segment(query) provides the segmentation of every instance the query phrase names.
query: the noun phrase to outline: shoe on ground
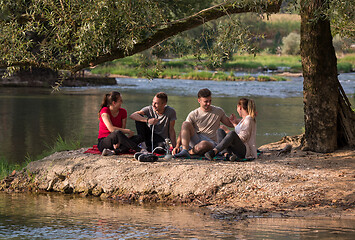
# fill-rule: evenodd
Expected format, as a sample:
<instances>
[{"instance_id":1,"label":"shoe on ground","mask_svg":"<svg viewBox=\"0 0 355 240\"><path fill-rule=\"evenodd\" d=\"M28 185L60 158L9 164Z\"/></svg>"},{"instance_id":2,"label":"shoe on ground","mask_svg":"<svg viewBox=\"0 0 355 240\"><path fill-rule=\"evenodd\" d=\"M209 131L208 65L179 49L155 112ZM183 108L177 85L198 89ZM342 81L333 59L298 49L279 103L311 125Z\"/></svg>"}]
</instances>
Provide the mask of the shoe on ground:
<instances>
[{"instance_id":1,"label":"shoe on ground","mask_svg":"<svg viewBox=\"0 0 355 240\"><path fill-rule=\"evenodd\" d=\"M205 157L211 161L213 160L213 159L216 155L214 150L212 150L208 151L206 154L205 152Z\"/></svg>"},{"instance_id":2,"label":"shoe on ground","mask_svg":"<svg viewBox=\"0 0 355 240\"><path fill-rule=\"evenodd\" d=\"M103 149L102 154L100 155L105 156L110 156L114 154L114 151L109 149L105 149L107 148Z\"/></svg>"},{"instance_id":3,"label":"shoe on ground","mask_svg":"<svg viewBox=\"0 0 355 240\"><path fill-rule=\"evenodd\" d=\"M233 161L231 162L236 161L237 157L237 155L236 155L233 153L228 156L228 161Z\"/></svg>"},{"instance_id":4,"label":"shoe on ground","mask_svg":"<svg viewBox=\"0 0 355 240\"><path fill-rule=\"evenodd\" d=\"M147 154L149 153L147 149L143 148L139 151L142 153Z\"/></svg>"},{"instance_id":5,"label":"shoe on ground","mask_svg":"<svg viewBox=\"0 0 355 240\"><path fill-rule=\"evenodd\" d=\"M186 149L183 149L182 151L174 155L174 158L191 158L190 154L189 153Z\"/></svg>"},{"instance_id":6,"label":"shoe on ground","mask_svg":"<svg viewBox=\"0 0 355 240\"><path fill-rule=\"evenodd\" d=\"M138 161L143 162L154 162L158 161L158 157L156 155L152 154L141 154L140 156L139 154Z\"/></svg>"},{"instance_id":7,"label":"shoe on ground","mask_svg":"<svg viewBox=\"0 0 355 240\"><path fill-rule=\"evenodd\" d=\"M143 154L147 154L147 153L140 151L142 152L136 152L134 155L134 157L137 161L139 157L139 156Z\"/></svg>"},{"instance_id":8,"label":"shoe on ground","mask_svg":"<svg viewBox=\"0 0 355 240\"><path fill-rule=\"evenodd\" d=\"M159 146L155 148L152 152L152 153L161 154L165 154L166 152L166 150L162 147Z\"/></svg>"}]
</instances>

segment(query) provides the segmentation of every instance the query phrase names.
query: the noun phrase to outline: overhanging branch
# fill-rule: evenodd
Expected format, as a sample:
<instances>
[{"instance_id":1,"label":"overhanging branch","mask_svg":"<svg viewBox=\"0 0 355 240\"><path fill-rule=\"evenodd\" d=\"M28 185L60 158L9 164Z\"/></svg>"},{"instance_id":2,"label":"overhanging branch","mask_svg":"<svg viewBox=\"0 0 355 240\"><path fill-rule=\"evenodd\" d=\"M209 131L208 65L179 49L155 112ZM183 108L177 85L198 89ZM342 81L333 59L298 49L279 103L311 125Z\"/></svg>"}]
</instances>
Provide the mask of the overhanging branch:
<instances>
[{"instance_id":1,"label":"overhanging branch","mask_svg":"<svg viewBox=\"0 0 355 240\"><path fill-rule=\"evenodd\" d=\"M169 24L165 27L161 29L157 30L157 32L148 38L136 44L129 50L122 49L118 48L113 50L109 53L98 57L94 60L90 62L86 62L75 66L70 70L74 72L82 69L100 64L106 62L111 61L133 55L148 49L165 40L182 32L192 29L212 20L217 19L226 15L232 14L252 12L256 12L261 10L266 13L275 13L279 12L282 0L276 0L274 1L270 1L263 6L258 6L259 8L248 6L239 7L233 4L223 4L212 7L201 11L189 17L179 20L173 22Z\"/></svg>"}]
</instances>

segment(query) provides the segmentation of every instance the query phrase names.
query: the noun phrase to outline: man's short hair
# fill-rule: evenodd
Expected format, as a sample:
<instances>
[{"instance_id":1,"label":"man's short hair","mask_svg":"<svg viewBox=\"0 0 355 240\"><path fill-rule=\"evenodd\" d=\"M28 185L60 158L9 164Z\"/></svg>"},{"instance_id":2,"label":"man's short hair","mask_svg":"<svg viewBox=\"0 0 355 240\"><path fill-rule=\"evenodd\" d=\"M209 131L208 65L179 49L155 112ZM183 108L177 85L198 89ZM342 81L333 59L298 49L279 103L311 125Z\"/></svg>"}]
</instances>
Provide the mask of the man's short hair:
<instances>
[{"instance_id":1,"label":"man's short hair","mask_svg":"<svg viewBox=\"0 0 355 240\"><path fill-rule=\"evenodd\" d=\"M167 103L168 101L168 97L166 93L162 92L158 92L155 96L158 98L163 100L163 102Z\"/></svg>"},{"instance_id":2,"label":"man's short hair","mask_svg":"<svg viewBox=\"0 0 355 240\"><path fill-rule=\"evenodd\" d=\"M198 93L198 98L206 98L211 96L212 95L211 91L207 88L203 88L205 89L200 89Z\"/></svg>"}]
</instances>

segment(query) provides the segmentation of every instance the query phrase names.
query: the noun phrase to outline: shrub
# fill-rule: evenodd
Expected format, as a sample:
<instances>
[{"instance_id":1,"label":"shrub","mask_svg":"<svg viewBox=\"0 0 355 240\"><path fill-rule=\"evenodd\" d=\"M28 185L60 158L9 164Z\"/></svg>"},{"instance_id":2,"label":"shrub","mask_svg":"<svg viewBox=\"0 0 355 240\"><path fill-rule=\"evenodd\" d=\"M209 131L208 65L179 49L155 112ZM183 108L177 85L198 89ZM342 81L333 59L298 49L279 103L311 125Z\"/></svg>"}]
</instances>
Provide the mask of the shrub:
<instances>
[{"instance_id":1,"label":"shrub","mask_svg":"<svg viewBox=\"0 0 355 240\"><path fill-rule=\"evenodd\" d=\"M344 63L339 63L337 64L337 68L339 72L348 73L352 71L352 64L348 62L342 62Z\"/></svg>"},{"instance_id":2,"label":"shrub","mask_svg":"<svg viewBox=\"0 0 355 240\"><path fill-rule=\"evenodd\" d=\"M282 49L282 54L295 55L296 55L300 54L300 35L296 33L293 32L288 35L288 36L283 38L282 41L283 42Z\"/></svg>"}]
</instances>

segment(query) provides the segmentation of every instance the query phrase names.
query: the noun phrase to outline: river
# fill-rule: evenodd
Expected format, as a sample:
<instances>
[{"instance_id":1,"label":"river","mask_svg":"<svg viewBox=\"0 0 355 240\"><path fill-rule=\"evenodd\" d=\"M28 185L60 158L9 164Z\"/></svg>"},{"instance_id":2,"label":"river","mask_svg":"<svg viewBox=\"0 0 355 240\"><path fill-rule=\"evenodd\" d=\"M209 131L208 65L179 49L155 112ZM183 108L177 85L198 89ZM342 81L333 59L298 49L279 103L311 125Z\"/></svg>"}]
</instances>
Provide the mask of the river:
<instances>
[{"instance_id":1,"label":"river","mask_svg":"<svg viewBox=\"0 0 355 240\"><path fill-rule=\"evenodd\" d=\"M179 206L165 206L120 204L108 201L101 201L96 198L83 198L78 196L53 194L8 194L0 193L0 239L194 239L285 239L289 240L298 239L347 239L352 240L355 235L355 219L310 218L265 218L261 216L243 220L219 218L216 214L211 216L205 209Z\"/></svg>"},{"instance_id":2,"label":"river","mask_svg":"<svg viewBox=\"0 0 355 240\"><path fill-rule=\"evenodd\" d=\"M286 82L228 82L155 79L151 81L144 79L130 79L118 78L115 86L64 88L58 93L52 94L49 89L29 88L0 88L0 158L13 162L22 162L26 155L35 156L52 145L58 135L66 139L79 137L85 146L96 144L98 125L97 113L103 94L113 90L119 90L123 95L123 107L127 109L129 114L151 103L152 97L157 91L165 91L169 96L168 104L176 109L178 118L175 129L179 131L182 122L190 111L198 107L196 94L200 88L209 87L213 93L213 104L224 108L227 114L235 113L235 106L238 98L245 96L255 99L258 113L257 146L279 140L282 136L301 134L303 125L302 78L292 78ZM54 194L10 194L0 193L0 239L182 239L348 239L355 239L355 219L317 218L274 218L259 216L245 220L225 219L215 215L211 215L204 209L178 206L126 205L108 201L102 201L96 198L83 198L79 196ZM339 78L350 100L354 105L355 81L355 74L341 74ZM134 123L129 119L128 127L134 130Z\"/></svg>"}]
</instances>

